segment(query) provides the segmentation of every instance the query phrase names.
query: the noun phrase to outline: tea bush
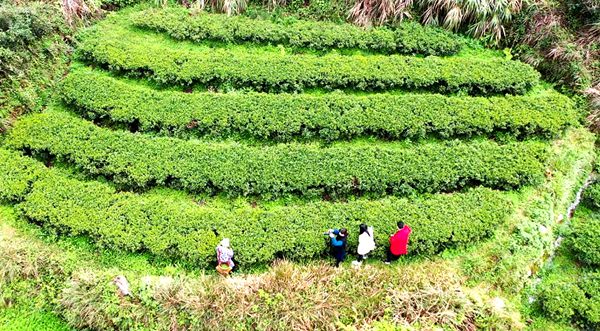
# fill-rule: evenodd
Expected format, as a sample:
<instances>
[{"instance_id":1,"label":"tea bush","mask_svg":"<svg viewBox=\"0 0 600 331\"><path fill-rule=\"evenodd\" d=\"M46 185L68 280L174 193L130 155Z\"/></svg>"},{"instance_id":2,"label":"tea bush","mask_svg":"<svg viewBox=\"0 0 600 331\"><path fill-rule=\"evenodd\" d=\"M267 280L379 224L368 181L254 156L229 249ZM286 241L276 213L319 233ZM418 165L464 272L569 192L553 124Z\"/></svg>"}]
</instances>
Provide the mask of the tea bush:
<instances>
[{"instance_id":1,"label":"tea bush","mask_svg":"<svg viewBox=\"0 0 600 331\"><path fill-rule=\"evenodd\" d=\"M586 206L592 209L596 210L600 209L600 182L595 182L591 184L585 189L585 190L583 194L583 201Z\"/></svg>"},{"instance_id":2,"label":"tea bush","mask_svg":"<svg viewBox=\"0 0 600 331\"><path fill-rule=\"evenodd\" d=\"M256 194L277 195L286 193L305 194L315 193L352 194L370 192L376 195L446 191L476 185L507 189L541 181L546 156L546 144L534 141L516 142L501 145L488 140L460 141L437 141L419 144L393 143L338 143L328 147L322 147L316 144L281 144L269 146L255 146L229 142L223 143L192 141L163 137L153 137L105 129L61 111L55 110L29 116L20 120L11 131L6 143L14 148L50 153L89 173L107 175L117 183L135 187L146 187L158 184L194 191L213 192L225 192L231 195L249 195Z\"/></svg>"},{"instance_id":3,"label":"tea bush","mask_svg":"<svg viewBox=\"0 0 600 331\"><path fill-rule=\"evenodd\" d=\"M165 32L175 39L199 41L214 40L232 43L244 42L282 44L293 47L326 50L331 48L350 49L354 48L376 52L435 55L449 55L457 53L463 44L459 36L432 26L424 26L416 22L405 21L393 28L380 28L365 29L349 24L338 24L318 21L286 20L279 22L249 18L244 16L229 16L222 14L194 13L182 7L170 7L161 9L154 8L134 13L131 17L135 26Z\"/></svg>"},{"instance_id":4,"label":"tea bush","mask_svg":"<svg viewBox=\"0 0 600 331\"><path fill-rule=\"evenodd\" d=\"M575 252L577 258L586 263L593 265L600 266L600 216L596 213L591 213L588 216L574 219L572 225L572 232L569 237L569 244Z\"/></svg>"},{"instance_id":5,"label":"tea bush","mask_svg":"<svg viewBox=\"0 0 600 331\"><path fill-rule=\"evenodd\" d=\"M142 34L122 28L102 26L95 26L81 35L78 53L80 59L106 66L112 70L127 72L136 76L145 76L159 83L188 85L197 83L212 86L227 86L237 88L249 87L261 91L279 92L286 91L300 91L306 88L322 88L329 89L348 88L374 91L397 88L414 89L425 89L445 92L462 91L474 94L505 93L524 93L539 82L539 73L527 64L498 58L486 59L463 57L451 58L371 55L367 56L358 55L346 56L331 52L321 56L310 54L286 54L283 50L279 52L255 50L240 46L232 46L225 48L212 48L208 46L175 45L164 38Z\"/></svg>"},{"instance_id":6,"label":"tea bush","mask_svg":"<svg viewBox=\"0 0 600 331\"><path fill-rule=\"evenodd\" d=\"M99 71L86 68L76 68L62 82L62 99L93 118L109 118L114 122L130 124L138 122L140 131L158 131L172 135L185 136L186 132L222 136L239 133L265 139L288 141L296 137L316 137L329 141L365 135L372 135L390 139L408 138L423 138L428 134L435 134L444 138L460 135L490 134L499 131L519 136L539 134L549 137L557 136L564 128L577 123L577 115L572 101L566 96L553 92L537 95L482 98L478 97L450 97L437 94L377 94L362 96L334 93L323 95L246 93L187 93L171 91L159 91L117 79Z\"/></svg>"},{"instance_id":7,"label":"tea bush","mask_svg":"<svg viewBox=\"0 0 600 331\"><path fill-rule=\"evenodd\" d=\"M544 279L537 289L538 303L544 313L552 320L564 322L573 322L585 329L597 329L600 325L600 273L585 271L580 274L575 275L563 274L555 274Z\"/></svg>"},{"instance_id":8,"label":"tea bush","mask_svg":"<svg viewBox=\"0 0 600 331\"><path fill-rule=\"evenodd\" d=\"M489 235L511 213L511 203L499 192L484 188L473 189L463 193L429 195L415 199L389 198L378 200L355 199L346 203L312 202L291 206L253 207L249 204L231 209L200 206L191 201L154 194L142 195L117 191L111 186L97 182L86 182L66 177L56 170L49 170L32 160L17 153L0 150L0 165L9 164L22 170L26 179L0 172L0 182L10 190L0 192L20 192L2 197L15 201L23 200L17 207L30 219L56 229L61 233L89 235L101 244L114 249L133 251L147 250L159 256L185 260L205 266L213 262L214 248L222 236L231 237L240 262L247 264L268 262L282 256L297 259L313 258L325 253L323 231L334 226L347 227L351 230L349 244L351 251L356 249L357 237L354 231L363 222L374 226L376 230L375 238L379 247L377 254L381 256L387 243L389 233L394 233L397 220L404 220L414 229L410 246L411 253L432 254L451 246L469 244ZM30 173L38 173L37 179L29 183L27 189L22 189L22 183L28 179Z\"/></svg>"}]
</instances>

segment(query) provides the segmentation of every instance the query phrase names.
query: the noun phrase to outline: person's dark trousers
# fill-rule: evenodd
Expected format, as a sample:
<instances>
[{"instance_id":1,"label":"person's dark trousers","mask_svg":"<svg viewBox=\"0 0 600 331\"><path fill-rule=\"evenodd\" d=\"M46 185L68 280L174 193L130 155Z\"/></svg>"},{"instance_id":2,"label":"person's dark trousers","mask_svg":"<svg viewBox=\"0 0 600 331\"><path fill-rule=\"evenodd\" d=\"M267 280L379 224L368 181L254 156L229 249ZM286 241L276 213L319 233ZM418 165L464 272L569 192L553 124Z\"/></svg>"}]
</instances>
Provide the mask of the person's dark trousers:
<instances>
[{"instance_id":1,"label":"person's dark trousers","mask_svg":"<svg viewBox=\"0 0 600 331\"><path fill-rule=\"evenodd\" d=\"M345 259L345 255L336 255L335 258L335 262L336 260L335 265L337 267L339 267L340 263L344 261Z\"/></svg>"},{"instance_id":2,"label":"person's dark trousers","mask_svg":"<svg viewBox=\"0 0 600 331\"><path fill-rule=\"evenodd\" d=\"M390 262L398 260L400 257L400 255L396 255L392 254L391 250L389 248L387 251L387 255L386 262Z\"/></svg>"},{"instance_id":3,"label":"person's dark trousers","mask_svg":"<svg viewBox=\"0 0 600 331\"><path fill-rule=\"evenodd\" d=\"M364 255L362 255L358 254L357 262L358 260L358 262L362 262L364 259Z\"/></svg>"}]
</instances>

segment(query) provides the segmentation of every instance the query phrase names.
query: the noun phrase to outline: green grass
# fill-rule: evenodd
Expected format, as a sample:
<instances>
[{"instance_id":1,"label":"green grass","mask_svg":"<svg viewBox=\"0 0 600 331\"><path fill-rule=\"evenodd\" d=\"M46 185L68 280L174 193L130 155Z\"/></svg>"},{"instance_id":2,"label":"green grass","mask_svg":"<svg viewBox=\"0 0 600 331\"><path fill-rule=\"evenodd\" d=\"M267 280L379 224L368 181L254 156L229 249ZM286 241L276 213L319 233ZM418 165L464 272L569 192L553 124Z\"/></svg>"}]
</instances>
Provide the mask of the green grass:
<instances>
[{"instance_id":1,"label":"green grass","mask_svg":"<svg viewBox=\"0 0 600 331\"><path fill-rule=\"evenodd\" d=\"M54 314L45 310L37 308L31 305L22 304L20 305L7 308L0 308L0 331L68 331L75 330L67 325L67 324Z\"/></svg>"}]
</instances>

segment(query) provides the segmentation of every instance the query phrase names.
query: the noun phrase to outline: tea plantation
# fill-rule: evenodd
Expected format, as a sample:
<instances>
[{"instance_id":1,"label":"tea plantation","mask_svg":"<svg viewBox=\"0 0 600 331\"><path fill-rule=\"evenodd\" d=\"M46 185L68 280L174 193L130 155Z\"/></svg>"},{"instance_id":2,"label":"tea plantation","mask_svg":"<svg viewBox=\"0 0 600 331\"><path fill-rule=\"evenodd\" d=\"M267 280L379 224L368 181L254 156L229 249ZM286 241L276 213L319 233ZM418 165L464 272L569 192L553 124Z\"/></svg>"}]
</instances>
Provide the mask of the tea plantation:
<instances>
[{"instance_id":1,"label":"tea plantation","mask_svg":"<svg viewBox=\"0 0 600 331\"><path fill-rule=\"evenodd\" d=\"M554 249L555 230L576 192L590 172L594 158L594 136L582 127L583 112L577 101L552 89L532 67L447 30L406 21L393 27L365 29L348 24L301 20L282 21L200 12L176 6L159 9L143 5L114 12L77 34L77 47L70 68L55 91L53 102L43 111L20 116L0 139L1 260L5 265L3 282L11 290L0 297L19 304L21 293L37 288L51 310L71 327L82 329L163 330L325 329L387 329L407 327L429 330L440 326L454 330L512 330L526 327L519 315L520 292ZM375 227L376 250L361 268L331 269L323 232L330 228L348 227L349 262L354 258L361 222ZM404 221L412 227L408 256L390 267L381 263L397 221ZM239 268L238 275L226 280L214 275L216 246L223 237L231 238ZM575 244L583 260L596 263L597 252L588 249L592 230L585 230ZM134 297L119 297L111 280L118 274L128 276Z\"/></svg>"}]
</instances>

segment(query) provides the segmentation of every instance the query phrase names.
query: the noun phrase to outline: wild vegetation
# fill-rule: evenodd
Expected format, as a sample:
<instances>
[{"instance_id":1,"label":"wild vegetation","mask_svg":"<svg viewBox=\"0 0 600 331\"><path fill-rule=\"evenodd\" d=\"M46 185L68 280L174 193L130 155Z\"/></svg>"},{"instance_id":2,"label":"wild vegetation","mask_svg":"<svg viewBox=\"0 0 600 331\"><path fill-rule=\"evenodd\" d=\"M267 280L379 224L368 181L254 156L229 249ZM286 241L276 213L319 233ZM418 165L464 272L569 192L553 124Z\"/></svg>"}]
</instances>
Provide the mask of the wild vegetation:
<instances>
[{"instance_id":1,"label":"wild vegetation","mask_svg":"<svg viewBox=\"0 0 600 331\"><path fill-rule=\"evenodd\" d=\"M536 307L538 311L548 318L557 322L584 328L595 329L600 325L600 313L599 309L600 295L600 274L597 269L600 264L600 257L597 250L600 245L600 235L599 230L600 216L596 202L599 183L595 182L587 189L584 198L584 207L579 209L571 227L563 230L565 237L564 244L554 262L545 273L541 283L532 290L536 298Z\"/></svg>"},{"instance_id":2,"label":"wild vegetation","mask_svg":"<svg viewBox=\"0 0 600 331\"><path fill-rule=\"evenodd\" d=\"M66 53L69 49L69 45L62 39L61 34L67 32L60 16L52 6L44 3L36 3L26 6L20 6L7 2L1 2L0 8L0 132L4 131L11 122L21 114L34 110L40 110L48 101L49 96L56 79L60 77L66 68Z\"/></svg>"}]
</instances>

